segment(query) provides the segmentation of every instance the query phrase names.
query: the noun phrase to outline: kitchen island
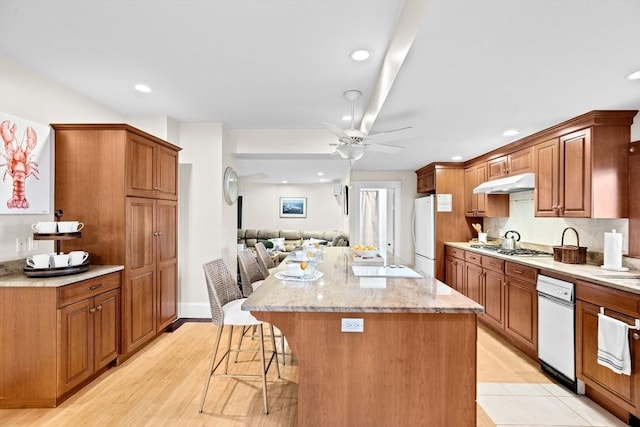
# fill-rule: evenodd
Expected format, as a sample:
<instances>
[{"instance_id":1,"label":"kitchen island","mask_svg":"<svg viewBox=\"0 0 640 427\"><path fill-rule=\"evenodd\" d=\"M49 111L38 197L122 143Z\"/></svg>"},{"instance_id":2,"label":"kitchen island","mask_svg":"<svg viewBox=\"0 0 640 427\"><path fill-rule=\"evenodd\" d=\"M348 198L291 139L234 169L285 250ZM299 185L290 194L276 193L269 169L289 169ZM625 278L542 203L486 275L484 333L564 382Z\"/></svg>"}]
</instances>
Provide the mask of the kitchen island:
<instances>
[{"instance_id":1,"label":"kitchen island","mask_svg":"<svg viewBox=\"0 0 640 427\"><path fill-rule=\"evenodd\" d=\"M324 260L317 268L324 276L313 282L283 281L272 275L243 303L243 309L251 311L254 316L277 327L282 331L298 361L298 426L393 426L398 425L425 426L476 425L476 368L477 314L483 312L483 307L434 278L378 277L356 277L351 269L352 261L349 248L326 248ZM362 319L363 332L341 332L343 319ZM400 260L388 258L386 264L398 264ZM286 269L285 260L276 271Z\"/></svg>"}]
</instances>

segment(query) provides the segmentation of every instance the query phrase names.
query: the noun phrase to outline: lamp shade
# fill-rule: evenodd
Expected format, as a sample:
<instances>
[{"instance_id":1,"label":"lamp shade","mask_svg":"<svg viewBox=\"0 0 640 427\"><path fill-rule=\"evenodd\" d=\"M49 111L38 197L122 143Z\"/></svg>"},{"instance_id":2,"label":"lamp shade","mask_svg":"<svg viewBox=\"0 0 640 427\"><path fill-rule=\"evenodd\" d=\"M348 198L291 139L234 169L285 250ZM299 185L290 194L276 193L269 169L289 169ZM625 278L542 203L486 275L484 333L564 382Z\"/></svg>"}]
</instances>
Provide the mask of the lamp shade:
<instances>
[{"instance_id":1,"label":"lamp shade","mask_svg":"<svg viewBox=\"0 0 640 427\"><path fill-rule=\"evenodd\" d=\"M365 149L363 146L359 145L348 144L346 145L340 145L336 147L336 151L342 158L352 160L357 160L363 157Z\"/></svg>"}]
</instances>

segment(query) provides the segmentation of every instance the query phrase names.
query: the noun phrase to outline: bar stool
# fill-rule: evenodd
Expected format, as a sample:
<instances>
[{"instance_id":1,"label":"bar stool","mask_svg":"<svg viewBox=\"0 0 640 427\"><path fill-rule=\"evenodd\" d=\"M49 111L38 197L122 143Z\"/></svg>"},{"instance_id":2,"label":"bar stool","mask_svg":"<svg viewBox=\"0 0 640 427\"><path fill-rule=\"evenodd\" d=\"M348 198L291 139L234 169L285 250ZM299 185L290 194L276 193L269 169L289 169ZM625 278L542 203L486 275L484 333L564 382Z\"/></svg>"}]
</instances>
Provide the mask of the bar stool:
<instances>
[{"instance_id":1,"label":"bar stool","mask_svg":"<svg viewBox=\"0 0 640 427\"><path fill-rule=\"evenodd\" d=\"M210 381L212 376L240 377L245 378L249 377L262 379L264 413L268 415L268 406L266 380L266 375L274 357L276 362L277 377L280 378L280 372L274 336L273 327L269 324L272 348L267 364L266 362L264 344L263 323L255 318L250 312L241 310L242 303L246 301L222 259L217 259L203 264L213 324L219 325L201 400L199 412L202 413ZM261 365L260 374L229 374L228 369L230 352L256 352L252 350L232 349L231 345L234 326L242 326L242 328L256 326L259 332L259 350ZM230 326L227 348L221 359L216 364L216 359L222 334L226 326ZM224 373L215 373L224 360Z\"/></svg>"}]
</instances>

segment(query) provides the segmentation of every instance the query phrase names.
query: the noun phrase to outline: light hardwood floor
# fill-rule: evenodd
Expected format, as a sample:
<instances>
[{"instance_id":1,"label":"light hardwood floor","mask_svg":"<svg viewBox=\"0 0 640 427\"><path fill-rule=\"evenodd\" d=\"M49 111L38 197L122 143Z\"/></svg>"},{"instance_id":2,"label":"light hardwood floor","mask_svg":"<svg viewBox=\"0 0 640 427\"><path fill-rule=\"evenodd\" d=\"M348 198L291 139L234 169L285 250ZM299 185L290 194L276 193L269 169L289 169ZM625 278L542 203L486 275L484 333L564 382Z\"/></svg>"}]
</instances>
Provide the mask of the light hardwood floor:
<instances>
[{"instance_id":1,"label":"light hardwood floor","mask_svg":"<svg viewBox=\"0 0 640 427\"><path fill-rule=\"evenodd\" d=\"M266 417L262 412L261 386L259 381L212 378L203 414L197 413L216 327L210 323L187 323L174 332L164 334L121 366L111 369L56 408L40 409L0 410L0 426L183 426L296 426L297 367L288 355L285 366L281 368L282 380L275 379L275 368L270 370L268 388L270 413ZM537 365L522 353L505 343L497 336L480 326L478 334L478 382L503 382L542 383L549 382ZM478 405L477 426L483 427L495 425ZM244 362L249 356L240 355L240 366L252 365L257 368L257 362Z\"/></svg>"}]
</instances>

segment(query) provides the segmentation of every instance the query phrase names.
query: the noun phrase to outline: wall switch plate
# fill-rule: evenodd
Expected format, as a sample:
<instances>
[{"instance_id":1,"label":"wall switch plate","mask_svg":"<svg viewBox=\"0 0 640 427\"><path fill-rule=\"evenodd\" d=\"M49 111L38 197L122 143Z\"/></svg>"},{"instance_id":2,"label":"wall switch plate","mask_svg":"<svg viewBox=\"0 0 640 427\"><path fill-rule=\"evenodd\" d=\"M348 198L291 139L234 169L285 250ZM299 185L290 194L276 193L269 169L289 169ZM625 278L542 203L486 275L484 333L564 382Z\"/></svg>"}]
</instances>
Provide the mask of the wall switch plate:
<instances>
[{"instance_id":1,"label":"wall switch plate","mask_svg":"<svg viewBox=\"0 0 640 427\"><path fill-rule=\"evenodd\" d=\"M33 251L38 250L38 241L33 239L32 237L28 237L27 240L28 251Z\"/></svg>"},{"instance_id":2,"label":"wall switch plate","mask_svg":"<svg viewBox=\"0 0 640 427\"><path fill-rule=\"evenodd\" d=\"M344 332L360 332L360 333L364 332L364 319L360 318L341 318L341 331Z\"/></svg>"}]
</instances>

